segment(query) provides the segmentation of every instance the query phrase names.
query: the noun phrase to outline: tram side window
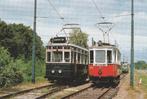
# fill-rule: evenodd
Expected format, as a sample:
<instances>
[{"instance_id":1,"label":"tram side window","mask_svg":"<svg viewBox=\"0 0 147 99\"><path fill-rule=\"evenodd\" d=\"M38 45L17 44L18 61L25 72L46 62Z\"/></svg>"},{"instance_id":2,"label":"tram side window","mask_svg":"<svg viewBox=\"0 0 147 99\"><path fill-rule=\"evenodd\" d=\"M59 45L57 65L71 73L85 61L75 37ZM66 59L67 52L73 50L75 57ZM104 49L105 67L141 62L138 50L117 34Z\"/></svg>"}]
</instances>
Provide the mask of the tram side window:
<instances>
[{"instance_id":1,"label":"tram side window","mask_svg":"<svg viewBox=\"0 0 147 99\"><path fill-rule=\"evenodd\" d=\"M90 63L93 63L93 51L90 51Z\"/></svg>"},{"instance_id":2,"label":"tram side window","mask_svg":"<svg viewBox=\"0 0 147 99\"><path fill-rule=\"evenodd\" d=\"M118 61L116 62L120 63L120 54L119 51L117 56L118 58L117 57Z\"/></svg>"},{"instance_id":3,"label":"tram side window","mask_svg":"<svg viewBox=\"0 0 147 99\"><path fill-rule=\"evenodd\" d=\"M64 58L65 62L70 62L70 53L69 52L65 52L64 54Z\"/></svg>"},{"instance_id":4,"label":"tram side window","mask_svg":"<svg viewBox=\"0 0 147 99\"><path fill-rule=\"evenodd\" d=\"M88 59L89 61L88 56L88 55L85 55L85 64L88 64Z\"/></svg>"},{"instance_id":5,"label":"tram side window","mask_svg":"<svg viewBox=\"0 0 147 99\"><path fill-rule=\"evenodd\" d=\"M112 51L109 51L108 49L107 54L107 61L108 63L112 63Z\"/></svg>"},{"instance_id":6,"label":"tram side window","mask_svg":"<svg viewBox=\"0 0 147 99\"><path fill-rule=\"evenodd\" d=\"M85 64L85 60L86 58L84 54L82 54L82 64Z\"/></svg>"},{"instance_id":7,"label":"tram side window","mask_svg":"<svg viewBox=\"0 0 147 99\"><path fill-rule=\"evenodd\" d=\"M72 50L71 55L71 63L74 63L74 52Z\"/></svg>"},{"instance_id":8,"label":"tram side window","mask_svg":"<svg viewBox=\"0 0 147 99\"><path fill-rule=\"evenodd\" d=\"M76 52L74 52L74 63L76 63L76 56L77 58Z\"/></svg>"},{"instance_id":9,"label":"tram side window","mask_svg":"<svg viewBox=\"0 0 147 99\"><path fill-rule=\"evenodd\" d=\"M114 55L113 53L114 59L114 63L116 63L116 51L115 50L113 51Z\"/></svg>"},{"instance_id":10,"label":"tram side window","mask_svg":"<svg viewBox=\"0 0 147 99\"><path fill-rule=\"evenodd\" d=\"M80 53L78 53L78 63L82 63L80 61Z\"/></svg>"},{"instance_id":11,"label":"tram side window","mask_svg":"<svg viewBox=\"0 0 147 99\"><path fill-rule=\"evenodd\" d=\"M54 51L52 55L52 61L55 62L62 62L62 52L60 51L61 52L57 51Z\"/></svg>"},{"instance_id":12,"label":"tram side window","mask_svg":"<svg viewBox=\"0 0 147 99\"><path fill-rule=\"evenodd\" d=\"M49 52L47 52L47 61L50 62L51 60L51 53Z\"/></svg>"}]
</instances>

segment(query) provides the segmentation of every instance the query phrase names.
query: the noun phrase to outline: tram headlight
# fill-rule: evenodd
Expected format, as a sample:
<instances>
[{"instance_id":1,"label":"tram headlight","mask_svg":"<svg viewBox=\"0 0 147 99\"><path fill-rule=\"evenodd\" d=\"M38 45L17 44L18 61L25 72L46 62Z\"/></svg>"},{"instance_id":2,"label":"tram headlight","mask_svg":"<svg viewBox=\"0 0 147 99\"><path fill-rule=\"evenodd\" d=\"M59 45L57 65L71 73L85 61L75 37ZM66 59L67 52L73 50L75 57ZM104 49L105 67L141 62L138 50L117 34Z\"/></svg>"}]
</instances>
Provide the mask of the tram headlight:
<instances>
[{"instance_id":1,"label":"tram headlight","mask_svg":"<svg viewBox=\"0 0 147 99\"><path fill-rule=\"evenodd\" d=\"M51 73L55 73L55 70L51 70Z\"/></svg>"},{"instance_id":2,"label":"tram headlight","mask_svg":"<svg viewBox=\"0 0 147 99\"><path fill-rule=\"evenodd\" d=\"M62 70L58 70L58 73L62 73Z\"/></svg>"}]
</instances>

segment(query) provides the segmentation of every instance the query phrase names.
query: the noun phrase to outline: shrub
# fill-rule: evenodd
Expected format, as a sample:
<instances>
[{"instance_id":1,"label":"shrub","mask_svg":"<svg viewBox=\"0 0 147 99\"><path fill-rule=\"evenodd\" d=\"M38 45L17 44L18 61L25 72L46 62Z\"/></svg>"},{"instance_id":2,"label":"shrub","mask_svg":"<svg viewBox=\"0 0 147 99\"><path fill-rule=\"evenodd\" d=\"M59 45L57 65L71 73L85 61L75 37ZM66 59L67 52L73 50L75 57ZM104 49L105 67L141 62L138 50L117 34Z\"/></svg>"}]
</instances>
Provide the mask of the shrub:
<instances>
[{"instance_id":1,"label":"shrub","mask_svg":"<svg viewBox=\"0 0 147 99\"><path fill-rule=\"evenodd\" d=\"M10 55L8 51L2 47L0 47L0 73L1 71L0 76L0 87L3 87L17 84L23 81L23 79L22 74L20 70L16 68L15 64L12 57L10 57Z\"/></svg>"}]
</instances>

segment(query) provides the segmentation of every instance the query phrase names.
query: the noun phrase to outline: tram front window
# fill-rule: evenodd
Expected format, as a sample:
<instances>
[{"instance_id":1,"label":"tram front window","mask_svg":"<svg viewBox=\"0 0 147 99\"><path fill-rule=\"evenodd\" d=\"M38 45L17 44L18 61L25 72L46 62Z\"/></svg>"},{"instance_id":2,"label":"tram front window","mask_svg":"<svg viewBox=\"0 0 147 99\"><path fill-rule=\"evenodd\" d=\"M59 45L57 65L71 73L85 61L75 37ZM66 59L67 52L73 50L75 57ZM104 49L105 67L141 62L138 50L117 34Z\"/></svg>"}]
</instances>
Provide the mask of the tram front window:
<instances>
[{"instance_id":1,"label":"tram front window","mask_svg":"<svg viewBox=\"0 0 147 99\"><path fill-rule=\"evenodd\" d=\"M64 58L65 62L70 62L70 56L69 52L65 52L64 54Z\"/></svg>"},{"instance_id":2,"label":"tram front window","mask_svg":"<svg viewBox=\"0 0 147 99\"><path fill-rule=\"evenodd\" d=\"M95 62L98 63L105 63L105 51L103 50L96 50L95 55Z\"/></svg>"},{"instance_id":3,"label":"tram front window","mask_svg":"<svg viewBox=\"0 0 147 99\"><path fill-rule=\"evenodd\" d=\"M52 62L62 62L62 52L60 51L54 51L52 55Z\"/></svg>"},{"instance_id":4,"label":"tram front window","mask_svg":"<svg viewBox=\"0 0 147 99\"><path fill-rule=\"evenodd\" d=\"M112 63L112 51L109 51L108 49L107 54L107 61L108 63Z\"/></svg>"}]
</instances>

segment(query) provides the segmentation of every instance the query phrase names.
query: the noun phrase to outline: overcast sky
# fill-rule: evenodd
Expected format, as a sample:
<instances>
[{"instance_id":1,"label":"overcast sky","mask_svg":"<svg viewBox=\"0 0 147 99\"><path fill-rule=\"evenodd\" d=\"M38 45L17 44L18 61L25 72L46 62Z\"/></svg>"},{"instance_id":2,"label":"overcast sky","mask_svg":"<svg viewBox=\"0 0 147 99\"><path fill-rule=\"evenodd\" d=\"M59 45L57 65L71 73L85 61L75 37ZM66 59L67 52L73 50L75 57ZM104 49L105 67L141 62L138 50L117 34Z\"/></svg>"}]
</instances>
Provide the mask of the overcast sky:
<instances>
[{"instance_id":1,"label":"overcast sky","mask_svg":"<svg viewBox=\"0 0 147 99\"><path fill-rule=\"evenodd\" d=\"M131 0L41 0L37 0L37 32L39 36L40 36L44 43L45 46L50 38L56 35L57 31L58 33L62 27L63 24L68 23L76 23L80 24L82 31L88 33L89 37L89 46L91 43L91 38L93 37L96 41L101 40L103 39L101 31L97 28L95 24L100 22L102 21L101 17L104 16L106 21L112 22L114 23L114 27L110 33L110 39L111 43L117 42L121 51L123 56L129 60L130 58L130 41L131 37L130 28L131 25L130 20ZM5 21L8 23L22 23L28 26L33 26L33 16L34 0L0 0L0 16L1 20ZM147 32L146 34L147 28L147 0L134 0L135 2L135 60L143 60L147 61ZM93 1L97 4L98 9L97 9L92 1ZM64 23L60 18L60 17L64 17ZM57 13L55 10L52 5L57 9ZM49 1L53 4L51 5L48 1ZM124 15L128 15L126 16L122 16ZM121 17L118 16L122 15Z\"/></svg>"}]
</instances>

